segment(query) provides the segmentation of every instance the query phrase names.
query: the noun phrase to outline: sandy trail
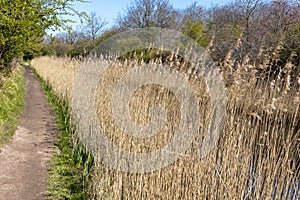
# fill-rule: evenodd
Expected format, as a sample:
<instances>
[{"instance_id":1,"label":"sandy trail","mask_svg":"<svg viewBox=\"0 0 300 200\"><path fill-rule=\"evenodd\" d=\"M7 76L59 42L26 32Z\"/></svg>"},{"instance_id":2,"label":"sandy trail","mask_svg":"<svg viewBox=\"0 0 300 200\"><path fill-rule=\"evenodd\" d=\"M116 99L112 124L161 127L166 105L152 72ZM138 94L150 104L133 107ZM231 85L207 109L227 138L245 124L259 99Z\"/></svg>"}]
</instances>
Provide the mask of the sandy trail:
<instances>
[{"instance_id":1,"label":"sandy trail","mask_svg":"<svg viewBox=\"0 0 300 200\"><path fill-rule=\"evenodd\" d=\"M42 91L38 81L31 70L28 67L25 72L25 76L27 79L26 105L17 130L11 141L0 150L0 200L35 200L46 199L44 193L47 188L47 170L49 167L49 162L51 157L55 151L53 147L53 143L57 138L57 131L55 127L55 120L52 109Z\"/></svg>"}]
</instances>

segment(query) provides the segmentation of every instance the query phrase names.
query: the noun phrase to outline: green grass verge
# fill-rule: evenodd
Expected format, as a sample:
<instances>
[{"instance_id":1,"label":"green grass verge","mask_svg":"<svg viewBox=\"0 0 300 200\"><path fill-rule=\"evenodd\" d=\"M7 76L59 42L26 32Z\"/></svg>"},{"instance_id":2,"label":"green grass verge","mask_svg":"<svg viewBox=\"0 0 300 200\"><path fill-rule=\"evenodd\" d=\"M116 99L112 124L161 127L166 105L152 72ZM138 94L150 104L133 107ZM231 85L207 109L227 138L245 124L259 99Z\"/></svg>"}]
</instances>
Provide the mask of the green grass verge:
<instances>
[{"instance_id":1,"label":"green grass verge","mask_svg":"<svg viewBox=\"0 0 300 200\"><path fill-rule=\"evenodd\" d=\"M33 68L33 70L41 85L44 92L47 97L49 102L53 108L56 118L59 131L59 141L55 144L59 149L59 153L55 154L52 159L51 168L49 171L48 188L47 194L49 199L68 199L72 200L83 199L88 199L88 196L90 184L90 171L93 165L93 158L83 147L80 143L74 142L75 132L70 123L70 110L68 104L60 98L54 95L51 86L44 81Z\"/></svg>"},{"instance_id":2,"label":"green grass verge","mask_svg":"<svg viewBox=\"0 0 300 200\"><path fill-rule=\"evenodd\" d=\"M19 122L19 117L23 110L25 104L26 90L26 80L24 76L24 67L19 67L8 77L1 76L0 79L0 148L6 143L7 143L16 130Z\"/></svg>"}]
</instances>

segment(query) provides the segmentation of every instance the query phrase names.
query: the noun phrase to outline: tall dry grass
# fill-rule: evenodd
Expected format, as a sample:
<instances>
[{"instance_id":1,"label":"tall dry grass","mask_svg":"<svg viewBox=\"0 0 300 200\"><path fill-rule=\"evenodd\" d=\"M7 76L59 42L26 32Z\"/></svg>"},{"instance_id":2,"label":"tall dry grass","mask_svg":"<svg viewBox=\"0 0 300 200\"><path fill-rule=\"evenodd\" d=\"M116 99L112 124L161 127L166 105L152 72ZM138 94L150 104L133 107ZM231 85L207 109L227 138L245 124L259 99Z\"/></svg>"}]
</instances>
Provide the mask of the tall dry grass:
<instances>
[{"instance_id":1,"label":"tall dry grass","mask_svg":"<svg viewBox=\"0 0 300 200\"><path fill-rule=\"evenodd\" d=\"M171 165L162 169L148 173L126 173L111 169L100 162L95 162L92 179L93 183L90 194L92 199L298 199L300 191L299 171L300 167L300 114L299 110L300 100L298 88L291 88L287 91L278 83L272 80L258 81L257 73L248 66L243 66L233 77L233 82L227 89L227 116L224 129L217 145L205 159L199 159L197 152L209 123L210 110L209 103L209 97L205 85L201 79L190 77L189 81L193 88L200 106L201 113L203 117L200 119L201 129L199 136L194 141L189 150ZM104 74L98 85L96 100L97 104L96 112L101 127L114 144L131 152L148 152L159 148L168 143L178 124L180 112L178 102L172 93L166 89L156 85L146 85L137 90L129 103L131 114L137 123L145 124L149 121L147 108L155 103L162 103L167 110L167 122L163 130L155 136L148 139L138 139L131 137L119 129L114 123L110 99L114 85L127 70L133 67L135 63L129 62L119 63L115 62ZM41 57L33 60L32 64L39 74L52 85L55 90L66 98L70 98L76 72L82 63L71 61L67 58L59 58ZM92 62L105 62L100 60Z\"/></svg>"},{"instance_id":2,"label":"tall dry grass","mask_svg":"<svg viewBox=\"0 0 300 200\"><path fill-rule=\"evenodd\" d=\"M53 87L53 91L57 93L55 94L61 96L62 98L69 99L69 101L72 96L72 92L74 85L76 74L80 67L80 63L76 60L68 58L56 57L48 57L44 56L46 57L40 57L36 58L31 61L31 65L33 65L38 74Z\"/></svg>"}]
</instances>

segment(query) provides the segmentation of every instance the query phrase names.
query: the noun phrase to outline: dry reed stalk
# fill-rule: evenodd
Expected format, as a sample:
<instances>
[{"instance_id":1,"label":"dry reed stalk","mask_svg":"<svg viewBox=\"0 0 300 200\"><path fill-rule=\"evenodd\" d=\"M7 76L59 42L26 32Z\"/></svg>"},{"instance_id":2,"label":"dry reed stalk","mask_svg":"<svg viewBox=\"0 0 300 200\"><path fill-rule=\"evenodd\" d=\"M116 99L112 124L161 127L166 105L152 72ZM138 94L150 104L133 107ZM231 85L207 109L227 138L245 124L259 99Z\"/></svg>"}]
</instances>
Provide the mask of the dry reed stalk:
<instances>
[{"instance_id":1,"label":"dry reed stalk","mask_svg":"<svg viewBox=\"0 0 300 200\"><path fill-rule=\"evenodd\" d=\"M240 45L242 42L242 38L244 34L243 30L239 35L235 43L231 49L226 53L223 63L223 66L226 71L231 71L235 60L234 59L232 56L233 52L237 49L238 49Z\"/></svg>"},{"instance_id":2,"label":"dry reed stalk","mask_svg":"<svg viewBox=\"0 0 300 200\"><path fill-rule=\"evenodd\" d=\"M275 47L272 52L271 62L272 61L273 61L277 62L280 58L280 52L283 48L284 41L285 35L283 34L281 34Z\"/></svg>"},{"instance_id":3,"label":"dry reed stalk","mask_svg":"<svg viewBox=\"0 0 300 200\"><path fill-rule=\"evenodd\" d=\"M293 65L292 60L293 58L296 54L296 52L291 52L291 53L284 67L284 69L286 76L284 86L285 84L284 88L284 92L286 92L290 91L291 87L290 89L291 83L291 76Z\"/></svg>"},{"instance_id":4,"label":"dry reed stalk","mask_svg":"<svg viewBox=\"0 0 300 200\"><path fill-rule=\"evenodd\" d=\"M216 34L214 31L214 34L213 34L211 39L206 48L207 53L210 54L213 50L213 45L215 40L215 36Z\"/></svg>"}]
</instances>

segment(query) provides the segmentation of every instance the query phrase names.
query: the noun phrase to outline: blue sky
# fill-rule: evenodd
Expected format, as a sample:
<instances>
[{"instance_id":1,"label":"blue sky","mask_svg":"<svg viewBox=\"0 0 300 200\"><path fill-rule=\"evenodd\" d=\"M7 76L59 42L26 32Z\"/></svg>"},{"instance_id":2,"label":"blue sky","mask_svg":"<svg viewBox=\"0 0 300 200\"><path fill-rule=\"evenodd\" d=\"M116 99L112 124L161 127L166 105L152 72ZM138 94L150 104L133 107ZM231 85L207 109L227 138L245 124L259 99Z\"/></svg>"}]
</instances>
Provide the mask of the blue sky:
<instances>
[{"instance_id":1,"label":"blue sky","mask_svg":"<svg viewBox=\"0 0 300 200\"><path fill-rule=\"evenodd\" d=\"M97 14L98 15L105 19L109 22L108 27L114 24L114 21L116 17L117 17L119 13L123 13L132 0L90 0L90 3L75 3L74 6L75 9L80 11L84 11L88 13L92 12L96 12ZM221 5L233 1L231 0L170 0L171 4L172 3L174 8L184 8L188 5L189 5L193 2L198 2L199 5L201 5L206 8L210 7L213 5Z\"/></svg>"}]
</instances>

